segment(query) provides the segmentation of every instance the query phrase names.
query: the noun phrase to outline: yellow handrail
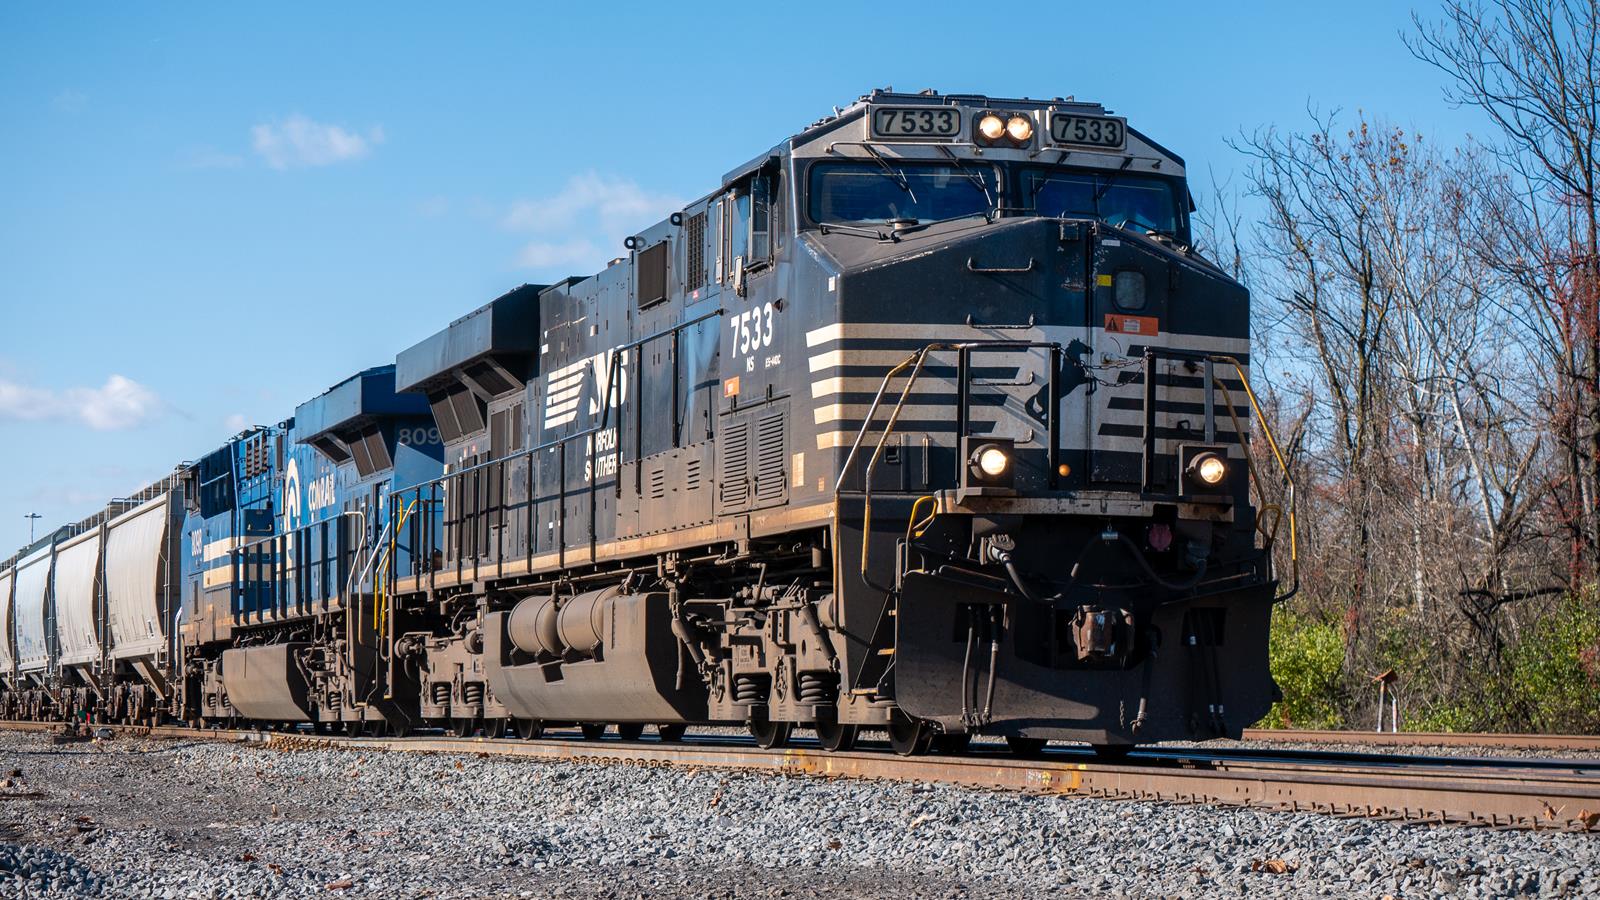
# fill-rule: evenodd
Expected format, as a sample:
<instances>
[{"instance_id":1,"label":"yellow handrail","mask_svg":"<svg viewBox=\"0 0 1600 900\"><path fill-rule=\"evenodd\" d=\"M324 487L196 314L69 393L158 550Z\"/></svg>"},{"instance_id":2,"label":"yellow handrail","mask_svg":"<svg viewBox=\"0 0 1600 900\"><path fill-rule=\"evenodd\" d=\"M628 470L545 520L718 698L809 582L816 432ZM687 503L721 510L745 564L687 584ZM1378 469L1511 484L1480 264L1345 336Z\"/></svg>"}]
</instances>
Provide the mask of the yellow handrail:
<instances>
[{"instance_id":1,"label":"yellow handrail","mask_svg":"<svg viewBox=\"0 0 1600 900\"><path fill-rule=\"evenodd\" d=\"M1296 488L1292 475L1240 362L1234 357L1226 355L1212 355L1208 359L1233 366L1287 486L1292 584L1286 593L1274 598L1274 603L1286 600L1298 591L1298 541ZM1237 416L1229 391L1221 379L1213 375L1213 384L1220 389L1237 437L1245 454L1248 471L1259 495L1265 500L1261 479L1255 465L1252 450L1244 439L1244 429ZM1282 516L1282 508L1271 504L1278 512ZM1277 530L1276 525L1273 530L1275 536Z\"/></svg>"},{"instance_id":2,"label":"yellow handrail","mask_svg":"<svg viewBox=\"0 0 1600 900\"><path fill-rule=\"evenodd\" d=\"M403 527L412 510L418 502L414 498L407 506L403 507L401 515L391 531L389 544L385 547L383 556L379 562L373 609L373 628L376 633L379 629L380 615L385 622L388 616L386 588L388 584L388 565L392 554L397 546L399 530Z\"/></svg>"}]
</instances>

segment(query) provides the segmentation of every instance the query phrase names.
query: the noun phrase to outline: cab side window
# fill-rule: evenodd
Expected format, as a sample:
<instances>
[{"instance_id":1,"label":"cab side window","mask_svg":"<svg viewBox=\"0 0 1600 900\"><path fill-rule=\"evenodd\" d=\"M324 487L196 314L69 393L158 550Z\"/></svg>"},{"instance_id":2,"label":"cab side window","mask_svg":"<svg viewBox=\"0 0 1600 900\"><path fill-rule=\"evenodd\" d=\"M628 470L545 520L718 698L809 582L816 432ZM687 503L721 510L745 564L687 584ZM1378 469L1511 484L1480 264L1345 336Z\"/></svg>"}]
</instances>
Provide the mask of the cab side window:
<instances>
[{"instance_id":1,"label":"cab side window","mask_svg":"<svg viewBox=\"0 0 1600 900\"><path fill-rule=\"evenodd\" d=\"M781 218L777 202L779 177L776 170L764 170L744 179L721 199L721 232L719 280L730 279L736 291L742 294L745 276L760 274L771 266L777 245L777 229L775 225Z\"/></svg>"}]
</instances>

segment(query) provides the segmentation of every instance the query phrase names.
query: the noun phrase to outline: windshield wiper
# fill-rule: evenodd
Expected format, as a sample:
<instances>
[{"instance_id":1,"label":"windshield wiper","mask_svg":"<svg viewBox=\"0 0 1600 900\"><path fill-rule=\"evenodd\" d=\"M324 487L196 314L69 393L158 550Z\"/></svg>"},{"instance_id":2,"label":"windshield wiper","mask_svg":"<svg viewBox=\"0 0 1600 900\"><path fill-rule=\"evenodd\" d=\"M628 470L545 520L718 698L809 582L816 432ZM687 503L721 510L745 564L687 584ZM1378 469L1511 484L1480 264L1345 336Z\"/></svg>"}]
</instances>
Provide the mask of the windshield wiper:
<instances>
[{"instance_id":1,"label":"windshield wiper","mask_svg":"<svg viewBox=\"0 0 1600 900\"><path fill-rule=\"evenodd\" d=\"M1123 228L1131 224L1143 229L1149 233L1176 239L1175 232L1161 227L1140 218L1135 213L1124 213L1117 221L1107 220L1107 222L1115 227Z\"/></svg>"},{"instance_id":2,"label":"windshield wiper","mask_svg":"<svg viewBox=\"0 0 1600 900\"><path fill-rule=\"evenodd\" d=\"M1097 211L1099 208L1099 203L1121 175L1128 170L1133 161L1133 157L1125 157L1122 164L1116 171L1105 177L1104 183L1097 191L1094 198L1094 204Z\"/></svg>"},{"instance_id":3,"label":"windshield wiper","mask_svg":"<svg viewBox=\"0 0 1600 900\"><path fill-rule=\"evenodd\" d=\"M1058 159L1047 168L1042 176L1036 176L1036 182L1030 195L1030 203L1033 204L1039 193L1049 185L1052 176L1064 170L1064 164L1070 156L1072 151L1058 148Z\"/></svg>"},{"instance_id":4,"label":"windshield wiper","mask_svg":"<svg viewBox=\"0 0 1600 900\"><path fill-rule=\"evenodd\" d=\"M910 195L913 205L919 202L904 173L896 170L888 162L876 149L869 144L863 145L871 157L877 162L892 182Z\"/></svg>"},{"instance_id":5,"label":"windshield wiper","mask_svg":"<svg viewBox=\"0 0 1600 900\"><path fill-rule=\"evenodd\" d=\"M923 222L904 228L896 229L891 236L891 240L895 240L901 235L918 232L942 224L976 216L980 216L984 219L986 224L993 223L992 209L960 214L941 219Z\"/></svg>"},{"instance_id":6,"label":"windshield wiper","mask_svg":"<svg viewBox=\"0 0 1600 900\"><path fill-rule=\"evenodd\" d=\"M968 170L959 157L945 145L939 143L937 146L967 178L973 182L983 192L988 211L985 215L985 219L992 222L992 216L996 208L997 203L990 192L986 183L978 174Z\"/></svg>"},{"instance_id":7,"label":"windshield wiper","mask_svg":"<svg viewBox=\"0 0 1600 900\"><path fill-rule=\"evenodd\" d=\"M872 238L881 242L890 240L888 236L877 230L851 225L835 223L819 223L819 232L824 235L831 233L837 233L855 236Z\"/></svg>"}]
</instances>

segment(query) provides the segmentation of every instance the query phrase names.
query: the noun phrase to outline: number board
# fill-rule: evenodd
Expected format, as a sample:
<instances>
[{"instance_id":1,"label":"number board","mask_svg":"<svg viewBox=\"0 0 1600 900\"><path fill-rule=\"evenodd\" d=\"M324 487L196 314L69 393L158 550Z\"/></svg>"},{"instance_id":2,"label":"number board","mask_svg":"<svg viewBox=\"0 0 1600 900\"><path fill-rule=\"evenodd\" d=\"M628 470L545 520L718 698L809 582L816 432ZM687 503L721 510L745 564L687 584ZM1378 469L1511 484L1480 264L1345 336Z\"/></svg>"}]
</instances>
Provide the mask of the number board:
<instances>
[{"instance_id":1,"label":"number board","mask_svg":"<svg viewBox=\"0 0 1600 900\"><path fill-rule=\"evenodd\" d=\"M1105 149L1122 149L1126 142L1126 120L1120 117L1086 116L1053 112L1050 118L1050 134L1052 143L1059 145L1074 145Z\"/></svg>"},{"instance_id":2,"label":"number board","mask_svg":"<svg viewBox=\"0 0 1600 900\"><path fill-rule=\"evenodd\" d=\"M961 131L962 116L957 109L949 107L896 107L872 106L869 112L872 138L886 140L950 139L957 138Z\"/></svg>"}]
</instances>

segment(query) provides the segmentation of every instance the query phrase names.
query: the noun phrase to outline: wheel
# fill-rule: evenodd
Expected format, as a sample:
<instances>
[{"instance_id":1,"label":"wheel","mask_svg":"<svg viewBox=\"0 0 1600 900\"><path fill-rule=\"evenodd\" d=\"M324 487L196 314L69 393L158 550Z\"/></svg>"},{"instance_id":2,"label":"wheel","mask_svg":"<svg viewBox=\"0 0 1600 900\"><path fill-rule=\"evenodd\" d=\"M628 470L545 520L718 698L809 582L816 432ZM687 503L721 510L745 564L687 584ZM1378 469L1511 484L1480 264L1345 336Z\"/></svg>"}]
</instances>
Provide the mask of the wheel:
<instances>
[{"instance_id":1,"label":"wheel","mask_svg":"<svg viewBox=\"0 0 1600 900\"><path fill-rule=\"evenodd\" d=\"M580 730L584 739L594 741L601 740L607 729L607 725L600 723L586 723L580 725Z\"/></svg>"},{"instance_id":2,"label":"wheel","mask_svg":"<svg viewBox=\"0 0 1600 900\"><path fill-rule=\"evenodd\" d=\"M935 752L947 755L962 755L969 749L972 735L968 733L949 733L935 736L931 741L931 749Z\"/></svg>"},{"instance_id":3,"label":"wheel","mask_svg":"<svg viewBox=\"0 0 1600 900\"><path fill-rule=\"evenodd\" d=\"M859 733L859 726L841 724L831 719L826 721L819 719L814 727L820 744L823 749L830 752L841 752L853 750Z\"/></svg>"},{"instance_id":4,"label":"wheel","mask_svg":"<svg viewBox=\"0 0 1600 900\"><path fill-rule=\"evenodd\" d=\"M385 720L381 718L363 720L361 732L363 736L373 738L381 737L385 734L387 727Z\"/></svg>"},{"instance_id":5,"label":"wheel","mask_svg":"<svg viewBox=\"0 0 1600 900\"><path fill-rule=\"evenodd\" d=\"M329 723L321 720L317 720L312 723L313 733L317 735L324 735L328 733L329 729Z\"/></svg>"},{"instance_id":6,"label":"wheel","mask_svg":"<svg viewBox=\"0 0 1600 900\"><path fill-rule=\"evenodd\" d=\"M1024 737L1012 735L1005 738L1011 752L1018 757L1031 758L1041 755L1047 744L1046 739Z\"/></svg>"},{"instance_id":7,"label":"wheel","mask_svg":"<svg viewBox=\"0 0 1600 900\"><path fill-rule=\"evenodd\" d=\"M636 741L641 737L645 726L641 723L619 723L616 727L620 738L625 741Z\"/></svg>"},{"instance_id":8,"label":"wheel","mask_svg":"<svg viewBox=\"0 0 1600 900\"><path fill-rule=\"evenodd\" d=\"M450 733L459 738L471 737L478 729L478 721L476 717L455 717L450 720Z\"/></svg>"},{"instance_id":9,"label":"wheel","mask_svg":"<svg viewBox=\"0 0 1600 900\"><path fill-rule=\"evenodd\" d=\"M904 756L919 755L927 751L932 734L921 722L897 718L888 725L888 734L891 748L897 755Z\"/></svg>"},{"instance_id":10,"label":"wheel","mask_svg":"<svg viewBox=\"0 0 1600 900\"><path fill-rule=\"evenodd\" d=\"M1092 745L1092 750L1097 759L1104 761L1113 761L1125 759L1136 747L1131 744L1112 744L1110 745Z\"/></svg>"},{"instance_id":11,"label":"wheel","mask_svg":"<svg viewBox=\"0 0 1600 900\"><path fill-rule=\"evenodd\" d=\"M792 726L786 722L771 722L764 714L747 720L747 727L759 747L763 749L773 749L786 745L790 735Z\"/></svg>"},{"instance_id":12,"label":"wheel","mask_svg":"<svg viewBox=\"0 0 1600 900\"><path fill-rule=\"evenodd\" d=\"M398 718L387 720L387 733L389 737L396 738L402 738L408 736L411 730L411 721Z\"/></svg>"},{"instance_id":13,"label":"wheel","mask_svg":"<svg viewBox=\"0 0 1600 900\"><path fill-rule=\"evenodd\" d=\"M513 719L516 735L523 740L534 740L542 737L544 730L543 721L536 719Z\"/></svg>"},{"instance_id":14,"label":"wheel","mask_svg":"<svg viewBox=\"0 0 1600 900\"><path fill-rule=\"evenodd\" d=\"M663 743L677 743L682 741L686 732L686 725L680 724L657 724L656 729L659 740Z\"/></svg>"}]
</instances>

